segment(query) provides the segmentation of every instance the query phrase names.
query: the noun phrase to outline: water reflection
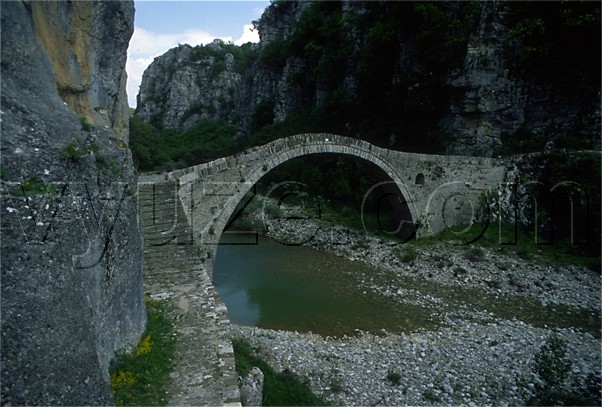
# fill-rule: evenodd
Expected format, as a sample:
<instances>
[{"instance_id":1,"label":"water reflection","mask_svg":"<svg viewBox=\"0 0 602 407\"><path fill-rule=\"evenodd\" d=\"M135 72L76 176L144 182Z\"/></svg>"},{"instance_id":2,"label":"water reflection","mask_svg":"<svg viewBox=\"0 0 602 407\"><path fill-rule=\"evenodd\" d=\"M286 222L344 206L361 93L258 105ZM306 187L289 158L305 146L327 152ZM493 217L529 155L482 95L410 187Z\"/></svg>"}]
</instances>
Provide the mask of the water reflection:
<instances>
[{"instance_id":1,"label":"water reflection","mask_svg":"<svg viewBox=\"0 0 602 407\"><path fill-rule=\"evenodd\" d=\"M350 275L374 272L373 268L360 262L355 262L327 253L300 246L285 246L261 235L258 245L223 245L219 246L214 268L214 284L228 308L231 321L236 324L306 332L310 331L326 335L353 334L356 329L377 332L384 328L389 331L406 331L423 327L430 328L429 310L413 305L394 305L391 300L360 291ZM234 243L241 237L224 235L221 242Z\"/></svg>"}]
</instances>

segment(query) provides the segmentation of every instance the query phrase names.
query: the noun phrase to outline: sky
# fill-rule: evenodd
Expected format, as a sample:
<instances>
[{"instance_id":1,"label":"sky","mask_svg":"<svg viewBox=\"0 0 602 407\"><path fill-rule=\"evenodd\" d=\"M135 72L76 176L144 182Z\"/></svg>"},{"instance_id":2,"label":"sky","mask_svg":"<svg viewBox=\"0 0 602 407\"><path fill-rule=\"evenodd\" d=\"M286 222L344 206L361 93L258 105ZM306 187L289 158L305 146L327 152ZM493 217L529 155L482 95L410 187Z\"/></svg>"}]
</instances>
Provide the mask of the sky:
<instances>
[{"instance_id":1,"label":"sky","mask_svg":"<svg viewBox=\"0 0 602 407\"><path fill-rule=\"evenodd\" d=\"M216 38L240 44L259 41L258 33L251 31L252 26L251 22L259 18L264 10L269 4L269 0L259 1L177 1L163 0L159 1L143 0L135 0L135 15L134 32L129 44L126 70L128 75L127 92L130 107L136 107L136 99L143 72L153 59L179 44L188 44L192 46L209 43Z\"/></svg>"}]
</instances>

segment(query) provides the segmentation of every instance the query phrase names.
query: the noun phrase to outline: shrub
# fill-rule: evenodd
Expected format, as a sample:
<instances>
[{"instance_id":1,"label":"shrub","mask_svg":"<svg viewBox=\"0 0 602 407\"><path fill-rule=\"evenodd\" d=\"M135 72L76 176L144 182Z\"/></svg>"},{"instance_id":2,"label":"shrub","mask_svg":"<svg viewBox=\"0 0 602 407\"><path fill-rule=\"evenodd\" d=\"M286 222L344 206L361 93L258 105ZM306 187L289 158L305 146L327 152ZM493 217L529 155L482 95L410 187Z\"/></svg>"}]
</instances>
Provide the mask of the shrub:
<instances>
[{"instance_id":1,"label":"shrub","mask_svg":"<svg viewBox=\"0 0 602 407\"><path fill-rule=\"evenodd\" d=\"M423 396L426 400L434 403L438 403L442 401L441 400L439 396L435 393L433 389L429 388L423 392Z\"/></svg>"},{"instance_id":2,"label":"shrub","mask_svg":"<svg viewBox=\"0 0 602 407\"><path fill-rule=\"evenodd\" d=\"M14 187L9 188L8 193L15 196L23 196L46 195L54 195L59 193L55 185L51 184L47 184L39 179L34 178L29 180L25 181Z\"/></svg>"},{"instance_id":3,"label":"shrub","mask_svg":"<svg viewBox=\"0 0 602 407\"><path fill-rule=\"evenodd\" d=\"M397 252L398 259L402 262L405 263L410 263L416 260L418 256L418 252L412 248L407 248L406 250Z\"/></svg>"},{"instance_id":4,"label":"shrub","mask_svg":"<svg viewBox=\"0 0 602 407\"><path fill-rule=\"evenodd\" d=\"M73 140L62 149L61 154L64 157L76 161L82 158L87 155L92 154L98 155L99 150L99 146L95 142L87 143L81 142L83 141Z\"/></svg>"},{"instance_id":5,"label":"shrub","mask_svg":"<svg viewBox=\"0 0 602 407\"><path fill-rule=\"evenodd\" d=\"M91 123L90 123L86 117L82 116L81 118L80 116L80 121L82 129L83 130L88 132L91 131L92 127Z\"/></svg>"},{"instance_id":6,"label":"shrub","mask_svg":"<svg viewBox=\"0 0 602 407\"><path fill-rule=\"evenodd\" d=\"M536 393L530 402L536 405L554 405L561 404L570 396L570 392L567 390L566 385L573 363L566 358L566 342L556 334L552 333L547 339L540 349L535 355L533 363L533 370L541 380L541 384L536 385Z\"/></svg>"},{"instance_id":7,"label":"shrub","mask_svg":"<svg viewBox=\"0 0 602 407\"><path fill-rule=\"evenodd\" d=\"M305 381L301 380L288 369L281 372L277 372L262 359L257 356L254 350L249 343L241 339L236 339L232 341L234 350L236 369L237 373L241 376L246 376L253 366L258 367L264 374L264 384L262 405L326 405L326 403L311 392L309 384Z\"/></svg>"},{"instance_id":8,"label":"shrub","mask_svg":"<svg viewBox=\"0 0 602 407\"><path fill-rule=\"evenodd\" d=\"M388 381L393 385L399 385L401 382L401 374L398 373L398 372L391 370L390 369L386 377L387 382Z\"/></svg>"}]
</instances>

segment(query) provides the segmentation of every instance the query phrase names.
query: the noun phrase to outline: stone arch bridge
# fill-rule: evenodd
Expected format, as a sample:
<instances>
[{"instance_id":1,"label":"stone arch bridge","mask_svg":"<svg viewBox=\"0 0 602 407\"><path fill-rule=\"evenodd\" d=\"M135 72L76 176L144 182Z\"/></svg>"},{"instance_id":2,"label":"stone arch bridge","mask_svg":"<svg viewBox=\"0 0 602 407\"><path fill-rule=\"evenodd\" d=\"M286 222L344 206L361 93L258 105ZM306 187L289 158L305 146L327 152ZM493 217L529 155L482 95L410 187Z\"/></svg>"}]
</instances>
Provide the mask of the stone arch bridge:
<instances>
[{"instance_id":1,"label":"stone arch bridge","mask_svg":"<svg viewBox=\"0 0 602 407\"><path fill-rule=\"evenodd\" d=\"M404 208L403 222L412 227L412 235L418 238L431 235L451 226L472 224L483 200L504 181L507 173L506 168L501 160L490 158L433 155L402 152L381 148L362 140L322 133L296 135L274 141L262 146L251 148L238 154L191 167L162 174L141 176L139 180L140 197L148 202L142 211L144 219L147 245L161 245L169 242L196 246L200 256L206 259L207 273L212 274L212 260L215 256L221 235L238 205L246 194L265 174L286 161L311 154L343 154L365 160L380 168L386 175L387 195L396 197ZM371 191L358 191L363 194Z\"/></svg>"}]
</instances>

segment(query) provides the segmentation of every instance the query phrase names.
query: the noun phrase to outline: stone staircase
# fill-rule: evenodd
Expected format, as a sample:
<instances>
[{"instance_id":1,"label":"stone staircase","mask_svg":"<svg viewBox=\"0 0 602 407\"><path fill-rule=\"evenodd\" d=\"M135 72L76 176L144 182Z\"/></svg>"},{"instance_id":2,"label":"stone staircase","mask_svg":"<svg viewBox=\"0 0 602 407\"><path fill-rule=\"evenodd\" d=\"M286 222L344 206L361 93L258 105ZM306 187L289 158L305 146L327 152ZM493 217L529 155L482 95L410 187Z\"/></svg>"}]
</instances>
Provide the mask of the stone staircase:
<instances>
[{"instance_id":1,"label":"stone staircase","mask_svg":"<svg viewBox=\"0 0 602 407\"><path fill-rule=\"evenodd\" d=\"M168 391L169 405L240 405L240 400L232 346L227 334L229 323L227 310L212 284L196 252L191 233L191 229L176 193L176 184L172 182L146 182L142 176L139 185L139 196L140 212L144 229L145 246L144 259L145 267L144 276L146 293L155 299L168 301L170 315L175 322L175 331L177 336L174 369L170 375L172 379Z\"/></svg>"}]
</instances>

